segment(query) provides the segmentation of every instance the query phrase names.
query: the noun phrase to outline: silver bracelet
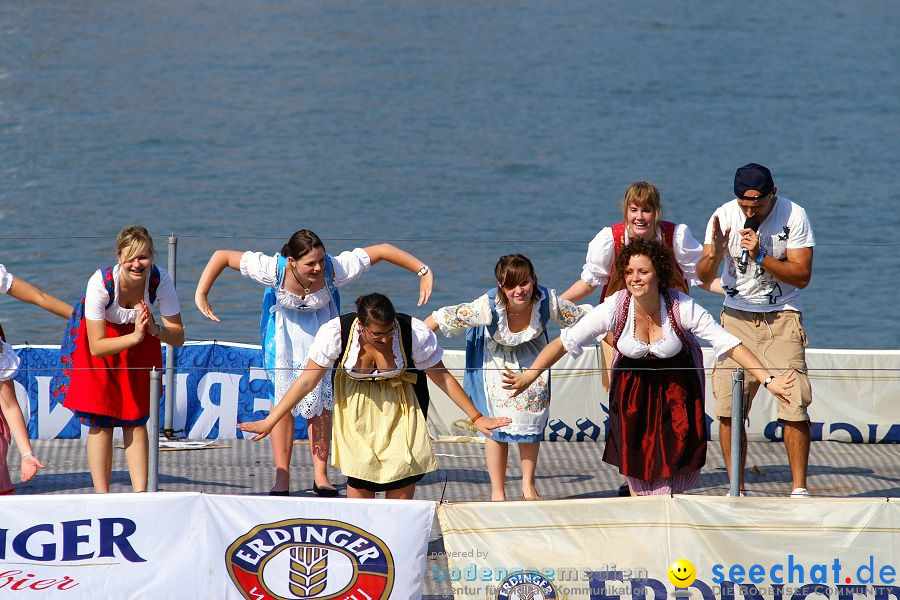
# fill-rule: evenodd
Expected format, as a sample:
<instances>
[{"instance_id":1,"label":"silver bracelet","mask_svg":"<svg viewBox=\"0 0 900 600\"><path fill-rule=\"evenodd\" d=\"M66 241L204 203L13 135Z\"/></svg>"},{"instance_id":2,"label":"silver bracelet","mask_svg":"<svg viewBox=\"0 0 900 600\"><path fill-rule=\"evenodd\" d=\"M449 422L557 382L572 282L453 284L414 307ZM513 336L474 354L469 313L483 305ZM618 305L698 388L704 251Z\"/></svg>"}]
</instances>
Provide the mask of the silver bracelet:
<instances>
[{"instance_id":1,"label":"silver bracelet","mask_svg":"<svg viewBox=\"0 0 900 600\"><path fill-rule=\"evenodd\" d=\"M31 451L26 451L21 454L21 458L24 459L24 458L34 456L33 452Z\"/></svg>"}]
</instances>

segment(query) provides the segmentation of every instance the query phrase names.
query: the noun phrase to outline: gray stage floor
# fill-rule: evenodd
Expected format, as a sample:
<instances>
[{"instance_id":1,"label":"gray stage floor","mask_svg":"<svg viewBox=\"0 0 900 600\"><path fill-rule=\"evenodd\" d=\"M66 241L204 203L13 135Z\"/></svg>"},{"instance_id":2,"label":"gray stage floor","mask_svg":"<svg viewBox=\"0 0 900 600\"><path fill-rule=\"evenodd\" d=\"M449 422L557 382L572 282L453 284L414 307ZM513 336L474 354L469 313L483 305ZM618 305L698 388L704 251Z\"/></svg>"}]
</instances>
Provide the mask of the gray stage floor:
<instances>
[{"instance_id":1,"label":"gray stage floor","mask_svg":"<svg viewBox=\"0 0 900 600\"><path fill-rule=\"evenodd\" d=\"M223 494L266 495L272 483L271 450L268 442L253 443L244 440L223 442L207 449L164 451L160 452L160 491L190 491ZM808 486L813 496L858 497L900 497L900 447L895 444L876 445L813 442L811 450ZM538 469L538 489L546 499L614 497L621 480L616 470L602 462L603 443L546 443L542 444ZM417 489L417 499L454 502L489 500L490 490L481 446L471 443L438 442L434 446L441 470L426 476ZM17 487L17 494L91 493L91 482L86 463L84 442L75 440L34 441L35 451L48 468L32 481ZM790 474L782 443L753 442L749 444L747 485L751 496L784 496L790 493ZM729 487L718 444L709 445L707 465L702 471L700 488L692 493L708 495L724 495ZM311 495L311 463L307 444L296 444L293 463L293 495L299 497ZM112 492L125 492L131 489L122 449L117 449L114 456ZM507 495L511 501L520 497L520 476L517 453L511 449L510 466L507 477ZM446 564L439 523L435 520L429 547L429 560L435 560L443 568ZM449 582L433 582L426 577L423 597L430 600L451 598ZM18 453L11 448L9 458L13 480L17 481ZM341 487L342 477L335 472L332 480Z\"/></svg>"}]
</instances>

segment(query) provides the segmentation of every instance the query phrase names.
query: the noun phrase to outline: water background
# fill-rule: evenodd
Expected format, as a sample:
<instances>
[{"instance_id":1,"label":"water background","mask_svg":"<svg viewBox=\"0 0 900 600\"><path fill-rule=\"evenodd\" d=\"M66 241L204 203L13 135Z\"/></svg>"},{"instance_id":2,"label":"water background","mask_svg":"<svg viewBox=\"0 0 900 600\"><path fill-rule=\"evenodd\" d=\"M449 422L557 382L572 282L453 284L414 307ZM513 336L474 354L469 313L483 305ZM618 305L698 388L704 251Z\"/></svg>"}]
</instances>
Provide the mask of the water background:
<instances>
[{"instance_id":1,"label":"water background","mask_svg":"<svg viewBox=\"0 0 900 600\"><path fill-rule=\"evenodd\" d=\"M817 238L812 283L804 293L805 321L813 348L897 348L900 339L898 210L900 126L900 3L870 0L791 3L769 0L751 3L683 1L391 1L377 2L248 0L124 2L76 1L0 2L0 260L10 271L71 302L80 297L93 270L115 260L113 242L120 227L137 222L152 230L164 266L167 234L178 234L178 286L188 338L257 342L261 287L229 270L218 279L210 298L223 323L207 322L193 306L193 285L215 248L276 252L296 228L314 229L331 252L388 240L416 254L435 270L437 286L429 308L473 299L492 285L493 263L503 253L521 251L534 259L542 284L563 289L578 278L588 242L601 227L621 220L621 195L632 180L649 179L661 187L666 218L688 224L699 239L714 208L731 198L734 168L753 160L771 166L780 192L808 209ZM0 318L12 343L59 343L63 321L9 298L0 298ZM399 309L417 316L417 277L390 265L378 265L358 283L343 289L346 300L376 289L390 294ZM722 299L698 290L700 301L717 315Z\"/></svg>"}]
</instances>

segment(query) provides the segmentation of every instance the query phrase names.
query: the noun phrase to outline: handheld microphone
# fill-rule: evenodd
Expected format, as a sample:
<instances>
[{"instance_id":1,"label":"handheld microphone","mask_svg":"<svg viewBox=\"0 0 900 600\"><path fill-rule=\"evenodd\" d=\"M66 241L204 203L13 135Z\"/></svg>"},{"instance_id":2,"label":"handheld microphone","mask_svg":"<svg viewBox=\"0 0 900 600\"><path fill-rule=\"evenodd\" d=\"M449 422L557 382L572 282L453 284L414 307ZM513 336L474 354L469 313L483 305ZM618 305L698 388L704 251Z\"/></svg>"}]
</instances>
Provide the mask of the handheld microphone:
<instances>
[{"instance_id":1,"label":"handheld microphone","mask_svg":"<svg viewBox=\"0 0 900 600\"><path fill-rule=\"evenodd\" d=\"M746 273L749 262L749 251L746 249L742 249L741 257L738 263L738 271L742 274ZM757 231L760 225L760 220L756 215L746 218L743 229L751 229L755 232Z\"/></svg>"}]
</instances>

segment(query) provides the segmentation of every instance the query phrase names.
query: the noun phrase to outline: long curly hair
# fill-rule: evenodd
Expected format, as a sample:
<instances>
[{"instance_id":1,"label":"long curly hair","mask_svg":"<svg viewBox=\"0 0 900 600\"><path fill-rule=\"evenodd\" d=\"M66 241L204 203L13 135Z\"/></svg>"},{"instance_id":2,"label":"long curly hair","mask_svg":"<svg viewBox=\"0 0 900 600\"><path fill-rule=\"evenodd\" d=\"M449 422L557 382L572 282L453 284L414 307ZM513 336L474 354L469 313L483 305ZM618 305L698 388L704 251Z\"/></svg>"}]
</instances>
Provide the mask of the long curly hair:
<instances>
[{"instance_id":1,"label":"long curly hair","mask_svg":"<svg viewBox=\"0 0 900 600\"><path fill-rule=\"evenodd\" d=\"M654 240L645 240L638 237L629 241L617 257L615 267L618 275L623 282L625 278L625 271L632 256L645 256L650 259L658 278L658 285L660 293L673 286L675 278L675 260L671 251L664 243Z\"/></svg>"}]
</instances>

